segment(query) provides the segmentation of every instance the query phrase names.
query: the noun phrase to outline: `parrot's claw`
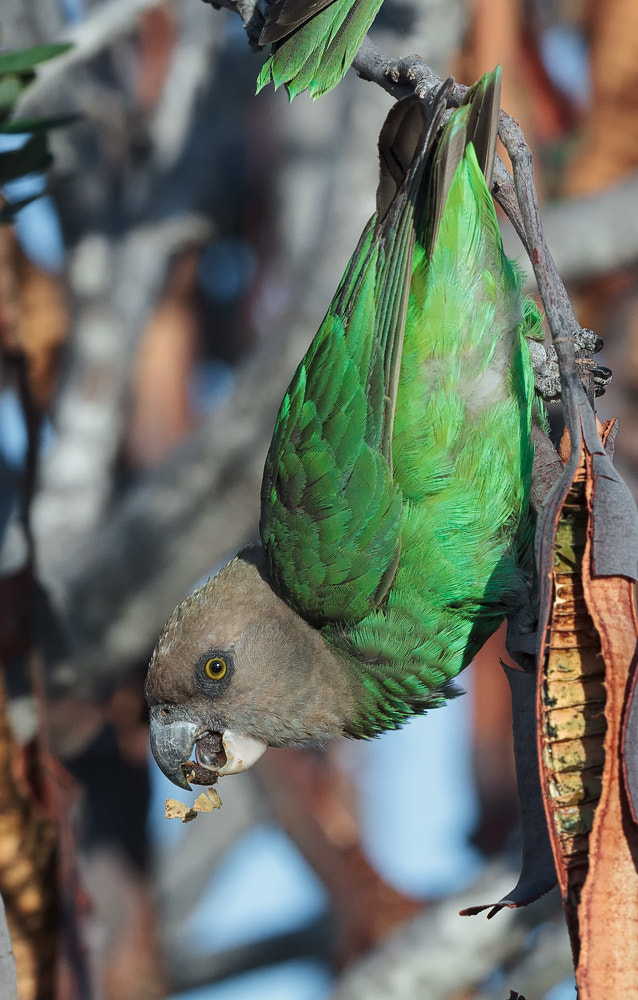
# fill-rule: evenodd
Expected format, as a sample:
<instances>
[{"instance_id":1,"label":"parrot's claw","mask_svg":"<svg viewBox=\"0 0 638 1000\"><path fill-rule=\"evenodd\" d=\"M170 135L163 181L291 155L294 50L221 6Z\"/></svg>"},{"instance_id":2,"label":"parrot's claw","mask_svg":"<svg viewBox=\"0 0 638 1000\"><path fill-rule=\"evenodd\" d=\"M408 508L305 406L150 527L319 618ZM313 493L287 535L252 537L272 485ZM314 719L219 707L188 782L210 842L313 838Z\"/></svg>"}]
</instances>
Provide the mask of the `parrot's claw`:
<instances>
[{"instance_id":1,"label":"parrot's claw","mask_svg":"<svg viewBox=\"0 0 638 1000\"><path fill-rule=\"evenodd\" d=\"M407 85L412 87L416 96L422 99L426 97L434 75L421 56L414 54L389 63L385 73L394 83Z\"/></svg>"},{"instance_id":2,"label":"parrot's claw","mask_svg":"<svg viewBox=\"0 0 638 1000\"><path fill-rule=\"evenodd\" d=\"M595 388L595 395L598 396L604 394L606 387L611 381L613 376L612 372L609 368L602 366L595 366L592 372Z\"/></svg>"},{"instance_id":3,"label":"parrot's claw","mask_svg":"<svg viewBox=\"0 0 638 1000\"><path fill-rule=\"evenodd\" d=\"M547 346L541 342L529 338L528 343L534 374L535 388L545 402L561 402L561 390L560 373L556 351L552 344ZM598 353L604 345L604 341L589 328L581 328L575 338L576 362L583 381L589 374L593 379L595 397L603 395L612 378L611 370L603 366L598 366L588 355Z\"/></svg>"},{"instance_id":4,"label":"parrot's claw","mask_svg":"<svg viewBox=\"0 0 638 1000\"><path fill-rule=\"evenodd\" d=\"M609 368L597 365L589 355L596 354L600 352L604 346L604 340L589 328L580 328L575 337L577 364L582 373L581 379L588 374L593 379L594 389L594 395L598 397L603 395L612 378L612 373Z\"/></svg>"},{"instance_id":5,"label":"parrot's claw","mask_svg":"<svg viewBox=\"0 0 638 1000\"><path fill-rule=\"evenodd\" d=\"M585 352L593 354L599 353L602 349L604 345L604 340L592 330L588 328L579 328L579 332L576 334L575 341L577 352Z\"/></svg>"}]
</instances>

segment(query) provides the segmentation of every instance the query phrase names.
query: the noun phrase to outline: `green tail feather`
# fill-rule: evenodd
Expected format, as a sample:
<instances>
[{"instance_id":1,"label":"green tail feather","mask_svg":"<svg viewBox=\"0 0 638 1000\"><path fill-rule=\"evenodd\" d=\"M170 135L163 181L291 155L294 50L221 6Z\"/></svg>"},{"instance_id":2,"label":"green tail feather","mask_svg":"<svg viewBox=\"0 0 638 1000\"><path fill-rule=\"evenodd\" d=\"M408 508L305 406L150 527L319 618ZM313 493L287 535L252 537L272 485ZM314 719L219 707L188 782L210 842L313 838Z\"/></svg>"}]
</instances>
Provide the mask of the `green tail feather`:
<instances>
[{"instance_id":1,"label":"green tail feather","mask_svg":"<svg viewBox=\"0 0 638 1000\"><path fill-rule=\"evenodd\" d=\"M335 0L327 6L316 13L285 38L275 42L258 78L257 93L271 81L276 89L284 84L291 100L300 93L307 89L314 100L335 87L351 64L383 0Z\"/></svg>"}]
</instances>

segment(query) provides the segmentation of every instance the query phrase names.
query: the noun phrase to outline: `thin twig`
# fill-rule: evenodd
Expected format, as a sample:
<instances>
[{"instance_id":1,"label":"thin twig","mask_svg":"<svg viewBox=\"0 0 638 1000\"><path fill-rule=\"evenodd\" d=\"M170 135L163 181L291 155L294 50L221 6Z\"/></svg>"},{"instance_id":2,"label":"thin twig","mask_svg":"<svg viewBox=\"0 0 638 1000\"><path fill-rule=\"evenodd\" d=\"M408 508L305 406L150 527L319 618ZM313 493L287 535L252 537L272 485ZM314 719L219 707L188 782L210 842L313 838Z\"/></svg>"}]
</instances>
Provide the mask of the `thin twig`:
<instances>
[{"instance_id":1,"label":"thin twig","mask_svg":"<svg viewBox=\"0 0 638 1000\"><path fill-rule=\"evenodd\" d=\"M532 155L517 121L501 111L499 129L499 135L509 154L512 162L515 190L524 228L527 238L526 249L531 260L552 338L557 353L563 389L563 403L571 433L570 420L576 428L577 414L576 407L583 399L584 393L577 369L574 337L580 328L572 306L544 237L534 180Z\"/></svg>"}]
</instances>

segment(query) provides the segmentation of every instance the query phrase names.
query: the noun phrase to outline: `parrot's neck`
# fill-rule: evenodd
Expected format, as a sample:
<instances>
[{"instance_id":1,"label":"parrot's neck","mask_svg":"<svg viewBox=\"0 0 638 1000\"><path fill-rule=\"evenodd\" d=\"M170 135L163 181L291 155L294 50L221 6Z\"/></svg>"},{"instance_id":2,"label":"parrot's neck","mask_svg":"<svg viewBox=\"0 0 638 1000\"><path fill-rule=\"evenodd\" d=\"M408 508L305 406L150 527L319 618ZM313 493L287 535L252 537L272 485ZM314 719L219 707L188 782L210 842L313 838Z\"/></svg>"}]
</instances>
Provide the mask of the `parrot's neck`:
<instances>
[{"instance_id":1,"label":"parrot's neck","mask_svg":"<svg viewBox=\"0 0 638 1000\"><path fill-rule=\"evenodd\" d=\"M304 682L300 692L298 709L294 714L290 737L285 741L287 745L300 742L296 734L303 732L303 745L324 746L337 737L352 735L356 730L356 721L359 715L362 694L361 669L357 670L356 661L334 650L325 640L319 630L307 625L305 653L310 669L310 684Z\"/></svg>"},{"instance_id":2,"label":"parrot's neck","mask_svg":"<svg viewBox=\"0 0 638 1000\"><path fill-rule=\"evenodd\" d=\"M250 733L275 746L326 745L332 738L349 733L357 712L361 682L348 658L326 641L322 631L310 624L277 595L268 576L261 549L256 546L242 551L232 565L236 598L240 596L241 578L248 587L254 607L258 608L259 622L268 623L268 628L260 628L255 665L251 672L251 686L254 699L267 710L251 722ZM276 664L276 674L271 668Z\"/></svg>"}]
</instances>

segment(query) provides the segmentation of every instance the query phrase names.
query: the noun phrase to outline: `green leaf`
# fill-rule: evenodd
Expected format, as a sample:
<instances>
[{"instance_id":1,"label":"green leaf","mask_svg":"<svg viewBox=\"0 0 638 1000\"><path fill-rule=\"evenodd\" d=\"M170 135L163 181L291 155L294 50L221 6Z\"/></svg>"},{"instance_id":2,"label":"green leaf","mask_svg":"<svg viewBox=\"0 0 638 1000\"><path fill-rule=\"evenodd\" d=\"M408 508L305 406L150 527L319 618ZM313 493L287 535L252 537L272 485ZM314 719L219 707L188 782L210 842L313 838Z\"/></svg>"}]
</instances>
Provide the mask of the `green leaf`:
<instances>
[{"instance_id":1,"label":"green leaf","mask_svg":"<svg viewBox=\"0 0 638 1000\"><path fill-rule=\"evenodd\" d=\"M23 88L23 83L19 77L15 75L8 75L0 79L0 109L10 109L14 105L20 94Z\"/></svg>"},{"instance_id":2,"label":"green leaf","mask_svg":"<svg viewBox=\"0 0 638 1000\"><path fill-rule=\"evenodd\" d=\"M45 170L49 165L52 158L48 150L46 133L37 133L24 144L20 149L5 152L0 154L0 185L29 173Z\"/></svg>"},{"instance_id":3,"label":"green leaf","mask_svg":"<svg viewBox=\"0 0 638 1000\"><path fill-rule=\"evenodd\" d=\"M35 46L19 50L0 53L0 74L17 73L23 73L30 70L35 65L58 56L68 51L73 47L71 43L56 43L52 44Z\"/></svg>"},{"instance_id":4,"label":"green leaf","mask_svg":"<svg viewBox=\"0 0 638 1000\"><path fill-rule=\"evenodd\" d=\"M0 133L13 134L30 133L74 124L82 118L82 115L69 113L69 114L56 116L47 118L33 118L15 119L8 121L0 122ZM0 81L0 89L2 85L2 81Z\"/></svg>"}]
</instances>

